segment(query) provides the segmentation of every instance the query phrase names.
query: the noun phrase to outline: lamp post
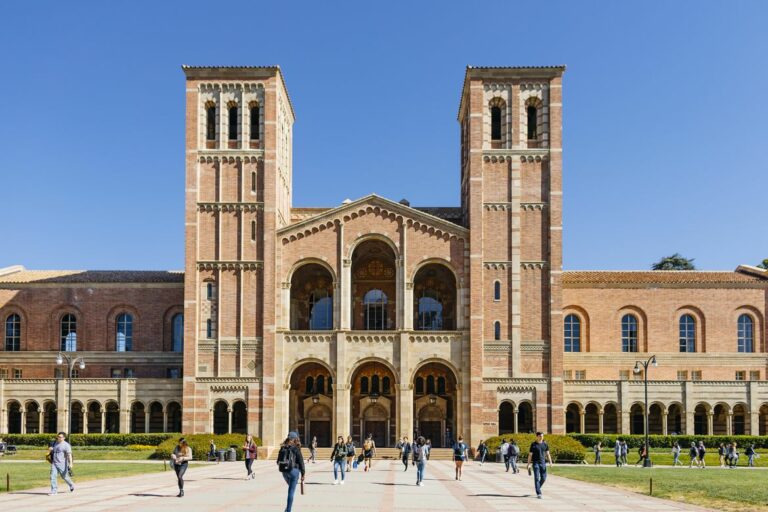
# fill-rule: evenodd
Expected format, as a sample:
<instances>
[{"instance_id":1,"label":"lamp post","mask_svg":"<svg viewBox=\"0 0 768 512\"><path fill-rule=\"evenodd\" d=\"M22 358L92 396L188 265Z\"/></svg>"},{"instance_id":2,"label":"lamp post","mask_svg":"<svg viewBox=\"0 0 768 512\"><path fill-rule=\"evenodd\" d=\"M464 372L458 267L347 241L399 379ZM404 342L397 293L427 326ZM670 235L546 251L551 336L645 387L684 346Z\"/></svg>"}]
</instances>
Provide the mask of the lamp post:
<instances>
[{"instance_id":1,"label":"lamp post","mask_svg":"<svg viewBox=\"0 0 768 512\"><path fill-rule=\"evenodd\" d=\"M643 461L643 467L651 467L652 465L650 457L650 450L648 438L649 434L648 394L648 367L652 365L656 368L657 364L655 354L646 361L636 361L633 371L637 375L641 370L641 365L644 371L644 394L645 398L644 402L645 414L645 425L644 429L645 437L645 443L644 448L646 456Z\"/></svg>"},{"instance_id":2,"label":"lamp post","mask_svg":"<svg viewBox=\"0 0 768 512\"><path fill-rule=\"evenodd\" d=\"M79 369L81 370L85 369L85 362L83 357L73 357L65 353L59 352L56 361L58 365L62 365L66 359L69 372L68 375L68 401L67 412L68 418L67 422L68 428L68 434L72 434L72 415L71 410L72 402L71 398L72 394L72 376L75 364L79 364Z\"/></svg>"}]
</instances>

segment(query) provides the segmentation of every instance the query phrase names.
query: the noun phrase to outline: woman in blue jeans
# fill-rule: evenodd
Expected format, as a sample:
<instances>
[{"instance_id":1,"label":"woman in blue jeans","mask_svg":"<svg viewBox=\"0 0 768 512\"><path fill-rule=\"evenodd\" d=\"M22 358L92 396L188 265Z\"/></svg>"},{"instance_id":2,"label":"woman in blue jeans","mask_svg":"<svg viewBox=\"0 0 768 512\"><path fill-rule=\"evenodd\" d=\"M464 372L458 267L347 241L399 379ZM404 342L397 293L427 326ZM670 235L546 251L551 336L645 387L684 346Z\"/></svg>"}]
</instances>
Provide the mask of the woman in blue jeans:
<instances>
[{"instance_id":1,"label":"woman in blue jeans","mask_svg":"<svg viewBox=\"0 0 768 512\"><path fill-rule=\"evenodd\" d=\"M331 458L331 462L333 463L334 485L344 484L345 478L345 472L347 452L347 446L344 442L343 436L338 436L337 442L332 451ZM340 471L340 480L338 474Z\"/></svg>"},{"instance_id":2,"label":"woman in blue jeans","mask_svg":"<svg viewBox=\"0 0 768 512\"><path fill-rule=\"evenodd\" d=\"M428 451L425 438L423 436L419 436L413 444L411 450L412 464L416 466L417 472L417 479L416 486L423 486L424 474Z\"/></svg>"},{"instance_id":3,"label":"woman in blue jeans","mask_svg":"<svg viewBox=\"0 0 768 512\"><path fill-rule=\"evenodd\" d=\"M286 512L291 512L295 492L297 484L304 481L305 473L305 466L303 457L301 451L301 444L297 432L290 432L283 444L283 447L290 451L293 461L292 468L288 471L282 472L283 477L288 486L288 492ZM278 454L278 465L280 465L280 454Z\"/></svg>"}]
</instances>

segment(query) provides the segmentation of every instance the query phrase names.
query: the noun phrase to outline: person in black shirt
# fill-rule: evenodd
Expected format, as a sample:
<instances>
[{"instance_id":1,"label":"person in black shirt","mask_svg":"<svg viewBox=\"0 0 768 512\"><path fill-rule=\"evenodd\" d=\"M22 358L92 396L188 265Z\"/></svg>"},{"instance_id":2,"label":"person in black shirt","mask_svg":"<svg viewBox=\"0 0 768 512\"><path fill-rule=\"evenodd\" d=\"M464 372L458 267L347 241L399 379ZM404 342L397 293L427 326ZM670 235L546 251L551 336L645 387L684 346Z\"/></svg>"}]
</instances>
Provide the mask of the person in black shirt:
<instances>
[{"instance_id":1,"label":"person in black shirt","mask_svg":"<svg viewBox=\"0 0 768 512\"><path fill-rule=\"evenodd\" d=\"M527 469L530 475L532 464L533 468L534 481L537 498L542 499L541 487L545 482L547 474L546 460L548 460L551 467L553 464L548 445L544 440L543 432L536 432L536 440L530 445L527 462Z\"/></svg>"}]
</instances>

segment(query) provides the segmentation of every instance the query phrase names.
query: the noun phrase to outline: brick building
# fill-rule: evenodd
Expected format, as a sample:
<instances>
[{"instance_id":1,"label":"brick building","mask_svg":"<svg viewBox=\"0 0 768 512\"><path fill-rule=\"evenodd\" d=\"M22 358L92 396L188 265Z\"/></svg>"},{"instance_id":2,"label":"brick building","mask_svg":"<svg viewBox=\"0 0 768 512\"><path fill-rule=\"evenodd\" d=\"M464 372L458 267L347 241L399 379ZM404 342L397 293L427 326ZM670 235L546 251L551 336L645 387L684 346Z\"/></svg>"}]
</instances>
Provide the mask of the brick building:
<instances>
[{"instance_id":1,"label":"brick building","mask_svg":"<svg viewBox=\"0 0 768 512\"><path fill-rule=\"evenodd\" d=\"M29 271L17 266L0 270L0 316L6 340L0 355L1 432L66 430L66 378L55 357L60 350L87 360L72 386L72 431L117 431L252 432L273 446L292 428L327 445L336 434L373 434L379 446L391 446L402 434L423 433L439 447L460 432L472 441L500 433L533 431L639 432L643 429L642 373L632 372L636 362L655 354L660 365L650 371L650 432L765 433L768 428L767 358L765 346L768 273L745 265L732 272L562 272L562 67L467 68L459 106L461 207L422 208L372 195L331 208L305 208L292 205L292 142L293 108L279 67L186 67L186 255L184 272L97 272Z\"/></svg>"}]
</instances>

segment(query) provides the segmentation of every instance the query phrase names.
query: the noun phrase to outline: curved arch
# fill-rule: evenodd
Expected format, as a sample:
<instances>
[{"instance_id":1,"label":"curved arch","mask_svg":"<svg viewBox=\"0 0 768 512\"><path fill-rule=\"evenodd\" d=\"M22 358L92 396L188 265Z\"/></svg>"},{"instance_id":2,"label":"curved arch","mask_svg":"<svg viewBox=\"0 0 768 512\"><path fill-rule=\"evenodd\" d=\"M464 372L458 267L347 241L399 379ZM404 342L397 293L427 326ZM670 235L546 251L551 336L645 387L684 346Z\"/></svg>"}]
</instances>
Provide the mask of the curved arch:
<instances>
[{"instance_id":1,"label":"curved arch","mask_svg":"<svg viewBox=\"0 0 768 512\"><path fill-rule=\"evenodd\" d=\"M737 351L738 351L741 332L741 319L744 314L751 319L752 325L751 335L752 339L752 350L744 353L750 353L765 352L764 340L763 336L764 330L764 326L762 314L758 309L748 305L743 305L734 309L731 314L733 325L736 325Z\"/></svg>"},{"instance_id":2,"label":"curved arch","mask_svg":"<svg viewBox=\"0 0 768 512\"><path fill-rule=\"evenodd\" d=\"M566 318L568 315L573 314L577 316L581 323L580 329L581 341L581 352L590 352L590 318L586 309L576 305L570 305L563 308L563 318Z\"/></svg>"},{"instance_id":3,"label":"curved arch","mask_svg":"<svg viewBox=\"0 0 768 512\"><path fill-rule=\"evenodd\" d=\"M383 358L370 356L356 361L348 372L348 377L346 383L351 386L356 372L365 364L375 362L381 364L387 368L395 380L393 384L395 386L399 386L400 380L400 376L392 363Z\"/></svg>"},{"instance_id":4,"label":"curved arch","mask_svg":"<svg viewBox=\"0 0 768 512\"><path fill-rule=\"evenodd\" d=\"M683 316L688 315L694 319L694 348L693 352L706 352L706 318L701 308L688 304L678 307L673 313L674 321L672 325L678 339L680 336L681 323Z\"/></svg>"},{"instance_id":5,"label":"curved arch","mask_svg":"<svg viewBox=\"0 0 768 512\"><path fill-rule=\"evenodd\" d=\"M458 277L454 269L439 259L433 258L431 262L420 264L413 276L412 282L413 288L413 329L426 331L433 330L455 330L458 324L459 302L459 296Z\"/></svg>"},{"instance_id":6,"label":"curved arch","mask_svg":"<svg viewBox=\"0 0 768 512\"><path fill-rule=\"evenodd\" d=\"M27 409L32 405L39 409L40 405L38 401L34 399L28 399L24 401L24 406L25 410Z\"/></svg>"},{"instance_id":7,"label":"curved arch","mask_svg":"<svg viewBox=\"0 0 768 512\"><path fill-rule=\"evenodd\" d=\"M684 416L682 403L678 402L672 402L667 407L667 434L684 434L686 428L685 421L683 421Z\"/></svg>"},{"instance_id":8,"label":"curved arch","mask_svg":"<svg viewBox=\"0 0 768 512\"><path fill-rule=\"evenodd\" d=\"M420 270L429 265L434 264L440 265L448 269L452 274L454 278L454 283L457 290L460 288L458 274L459 270L453 267L451 263L443 258L433 257L418 262L414 267L409 277L409 282L414 282L416 276Z\"/></svg>"},{"instance_id":9,"label":"curved arch","mask_svg":"<svg viewBox=\"0 0 768 512\"><path fill-rule=\"evenodd\" d=\"M9 351L8 340L11 341L11 350L16 351L20 351L26 348L24 343L25 339L25 333L27 325L27 316L25 310L19 306L12 303L0 309L0 327L2 334L2 344L3 350ZM17 338L13 333L10 340L8 338L8 323L13 315L18 315L18 327ZM18 345L14 342L14 338L18 341Z\"/></svg>"},{"instance_id":10,"label":"curved arch","mask_svg":"<svg viewBox=\"0 0 768 512\"><path fill-rule=\"evenodd\" d=\"M354 253L357 248L364 243L371 240L378 240L388 245L393 252L396 260L400 255L398 244L388 236L380 233L367 233L369 234L364 234L352 241L349 246L346 257L351 260Z\"/></svg>"},{"instance_id":11,"label":"curved arch","mask_svg":"<svg viewBox=\"0 0 768 512\"><path fill-rule=\"evenodd\" d=\"M616 434L620 432L619 412L620 408L617 402L609 401L604 404L602 409L603 411L603 433L612 433Z\"/></svg>"},{"instance_id":12,"label":"curved arch","mask_svg":"<svg viewBox=\"0 0 768 512\"><path fill-rule=\"evenodd\" d=\"M85 340L87 335L83 313L79 308L71 304L64 304L55 308L51 313L51 331L54 341L54 350L59 351L62 349L61 344L61 323L63 318L68 314L74 315L76 324L76 331L75 343L79 340ZM86 347L77 346L78 351L86 350Z\"/></svg>"},{"instance_id":13,"label":"curved arch","mask_svg":"<svg viewBox=\"0 0 768 512\"><path fill-rule=\"evenodd\" d=\"M457 387L461 385L461 373L455 365L451 362L447 360L441 358L435 357L422 359L417 366L410 373L408 382L412 382L414 379L418 371L423 367L431 363L437 363L445 365L453 374L454 379L457 383Z\"/></svg>"},{"instance_id":14,"label":"curved arch","mask_svg":"<svg viewBox=\"0 0 768 512\"><path fill-rule=\"evenodd\" d=\"M648 343L647 336L647 328L648 322L647 315L643 309L637 306L630 304L626 304L617 310L614 318L615 332L621 333L622 323L623 317L627 314L633 314L638 322L637 331L638 352L647 352Z\"/></svg>"},{"instance_id":15,"label":"curved arch","mask_svg":"<svg viewBox=\"0 0 768 512\"><path fill-rule=\"evenodd\" d=\"M306 257L294 262L286 277L285 282L291 283L296 272L303 266L311 264L316 264L321 266L330 273L333 284L337 283L337 278L336 273L332 266L322 259L314 257Z\"/></svg>"},{"instance_id":16,"label":"curved arch","mask_svg":"<svg viewBox=\"0 0 768 512\"><path fill-rule=\"evenodd\" d=\"M336 379L336 375L329 363L315 357L309 357L297 361L293 363L286 373L286 378L284 384L287 390L290 386L291 380L296 370L305 364L310 363L314 363L318 364L323 367L328 371L330 376L335 380Z\"/></svg>"}]
</instances>

